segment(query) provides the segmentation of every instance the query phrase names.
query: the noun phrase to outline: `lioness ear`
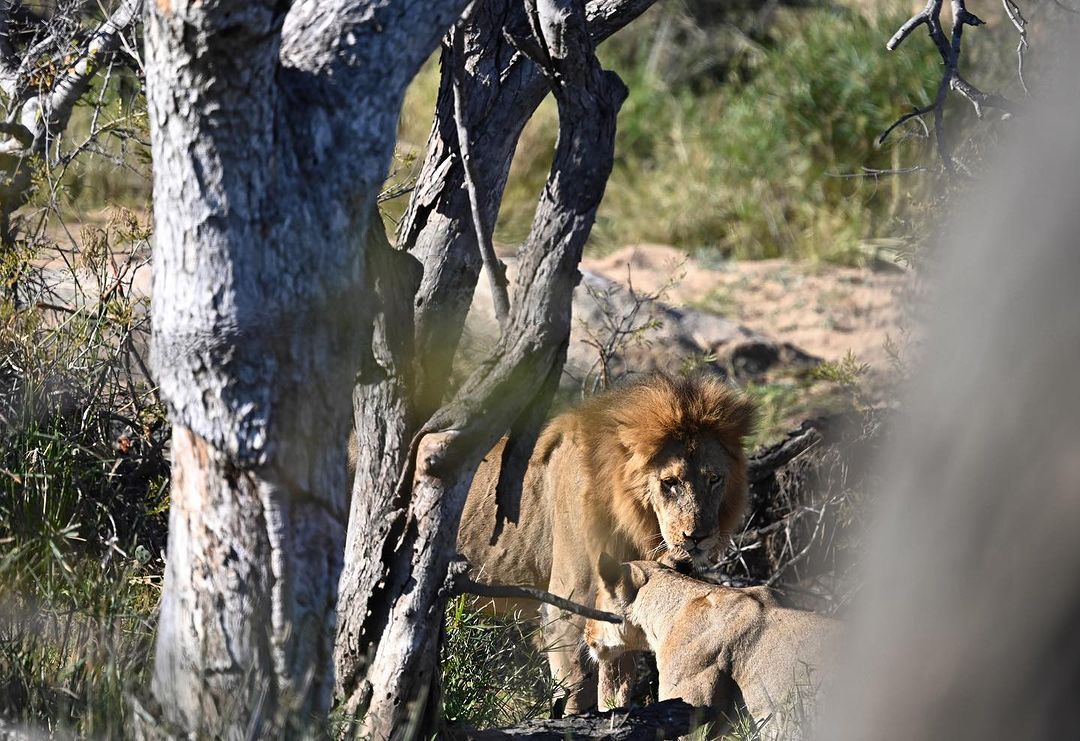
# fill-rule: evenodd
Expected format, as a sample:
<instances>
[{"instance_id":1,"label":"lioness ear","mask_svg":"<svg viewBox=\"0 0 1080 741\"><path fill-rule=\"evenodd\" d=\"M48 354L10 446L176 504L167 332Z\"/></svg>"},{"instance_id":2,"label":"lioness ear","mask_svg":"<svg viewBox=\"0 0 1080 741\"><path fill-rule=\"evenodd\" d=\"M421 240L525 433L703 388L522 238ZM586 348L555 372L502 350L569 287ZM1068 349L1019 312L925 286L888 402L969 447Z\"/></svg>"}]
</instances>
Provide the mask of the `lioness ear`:
<instances>
[{"instance_id":1,"label":"lioness ear","mask_svg":"<svg viewBox=\"0 0 1080 741\"><path fill-rule=\"evenodd\" d=\"M622 571L620 583L621 592L619 596L629 602L634 601L640 588L645 585L648 579L646 572L636 563L627 563L622 566Z\"/></svg>"},{"instance_id":2,"label":"lioness ear","mask_svg":"<svg viewBox=\"0 0 1080 741\"><path fill-rule=\"evenodd\" d=\"M622 575L622 568L620 564L606 552L602 552L599 558L598 565L598 571L603 584L612 594Z\"/></svg>"}]
</instances>

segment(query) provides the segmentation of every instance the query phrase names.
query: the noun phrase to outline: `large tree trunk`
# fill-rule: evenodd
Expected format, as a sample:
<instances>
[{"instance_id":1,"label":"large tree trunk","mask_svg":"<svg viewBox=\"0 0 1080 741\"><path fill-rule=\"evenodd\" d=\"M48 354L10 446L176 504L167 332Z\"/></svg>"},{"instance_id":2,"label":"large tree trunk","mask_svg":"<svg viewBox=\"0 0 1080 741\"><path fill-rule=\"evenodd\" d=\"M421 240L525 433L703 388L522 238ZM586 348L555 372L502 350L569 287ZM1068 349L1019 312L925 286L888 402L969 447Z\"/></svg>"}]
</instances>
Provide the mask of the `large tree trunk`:
<instances>
[{"instance_id":1,"label":"large tree trunk","mask_svg":"<svg viewBox=\"0 0 1080 741\"><path fill-rule=\"evenodd\" d=\"M423 265L420 288L402 286L390 272L385 280L371 279L388 291L378 323L395 328L395 333L376 333L370 370L362 373L353 398L359 451L354 481L345 569L342 576L336 661L340 693L346 709L353 712L367 704L371 693L365 675L383 627L390 620L387 602L374 598L387 570L382 557L395 548L412 492L398 481L410 465L410 442L439 406L445 394L453 356L480 271L481 259L473 226L454 120L451 65L463 63L452 58L449 44L443 44L442 77L435 118L417 187L399 231L399 243ZM523 127L551 87L540 66L517 50L504 34L504 26L527 30L525 6L511 0L486 0L462 25L465 71L463 93L471 144L472 172L484 197L479 205L484 223L494 224L515 146ZM654 0L594 0L586 5L589 35L594 43L603 40L648 8ZM518 393L526 403L539 389L531 388ZM412 329L416 343L402 340ZM400 265L408 253L397 252ZM492 433L503 432L492 422Z\"/></svg>"},{"instance_id":2,"label":"large tree trunk","mask_svg":"<svg viewBox=\"0 0 1080 741\"><path fill-rule=\"evenodd\" d=\"M461 2L262 2L168 0L152 4L147 30L148 96L153 140L155 215L153 367L173 423L173 488L167 567L153 684L162 720L175 730L196 736L259 737L305 732L325 718L332 695L335 609L347 518L345 454L350 391L370 326L373 295L366 287L363 236L392 152L397 115L406 85L458 12Z\"/></svg>"}]
</instances>

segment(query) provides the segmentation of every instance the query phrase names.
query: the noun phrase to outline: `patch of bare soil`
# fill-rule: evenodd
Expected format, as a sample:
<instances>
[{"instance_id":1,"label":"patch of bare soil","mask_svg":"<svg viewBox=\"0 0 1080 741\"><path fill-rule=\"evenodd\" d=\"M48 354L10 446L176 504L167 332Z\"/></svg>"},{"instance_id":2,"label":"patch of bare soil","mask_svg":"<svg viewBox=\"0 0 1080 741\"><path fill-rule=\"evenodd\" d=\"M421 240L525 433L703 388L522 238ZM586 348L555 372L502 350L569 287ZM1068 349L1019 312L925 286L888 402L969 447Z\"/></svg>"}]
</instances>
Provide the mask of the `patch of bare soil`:
<instances>
[{"instance_id":1,"label":"patch of bare soil","mask_svg":"<svg viewBox=\"0 0 1080 741\"><path fill-rule=\"evenodd\" d=\"M888 374L892 365L888 349L889 339L900 343L908 329L905 304L913 283L912 273L898 269L877 270L820 264L814 265L775 260L741 262L705 260L668 246L646 244L629 246L602 257L583 259L581 268L633 287L639 293L663 292L661 300L676 306L687 306L710 311L780 341L786 341L828 361L839 361L850 351L860 363L868 363L875 374Z\"/></svg>"}]
</instances>

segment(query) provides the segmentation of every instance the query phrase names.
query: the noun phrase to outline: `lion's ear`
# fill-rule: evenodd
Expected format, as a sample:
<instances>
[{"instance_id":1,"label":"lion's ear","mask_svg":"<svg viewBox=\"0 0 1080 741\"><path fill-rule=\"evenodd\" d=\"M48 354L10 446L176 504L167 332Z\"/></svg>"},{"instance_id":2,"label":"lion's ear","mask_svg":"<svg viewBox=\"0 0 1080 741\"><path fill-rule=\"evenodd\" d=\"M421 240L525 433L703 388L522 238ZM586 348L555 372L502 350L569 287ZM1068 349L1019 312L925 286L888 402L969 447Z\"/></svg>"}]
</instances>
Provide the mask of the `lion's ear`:
<instances>
[{"instance_id":1,"label":"lion's ear","mask_svg":"<svg viewBox=\"0 0 1080 741\"><path fill-rule=\"evenodd\" d=\"M602 582L609 592L613 593L621 578L622 574L622 566L606 552L602 552L599 558L598 565L598 571L601 578Z\"/></svg>"},{"instance_id":2,"label":"lion's ear","mask_svg":"<svg viewBox=\"0 0 1080 741\"><path fill-rule=\"evenodd\" d=\"M623 571L621 581L621 592L620 596L629 603L636 599L637 594L641 587L644 586L648 579L646 572L637 563L627 563L622 566Z\"/></svg>"},{"instance_id":3,"label":"lion's ear","mask_svg":"<svg viewBox=\"0 0 1080 741\"><path fill-rule=\"evenodd\" d=\"M639 452L640 442L631 427L625 424L618 424L615 429L615 436L621 446L627 450L632 457L639 457Z\"/></svg>"},{"instance_id":4,"label":"lion's ear","mask_svg":"<svg viewBox=\"0 0 1080 741\"><path fill-rule=\"evenodd\" d=\"M615 429L615 436L618 441L631 455L633 463L638 467L643 466L659 451L663 444L665 435L662 430L652 429L636 424L619 423Z\"/></svg>"}]
</instances>

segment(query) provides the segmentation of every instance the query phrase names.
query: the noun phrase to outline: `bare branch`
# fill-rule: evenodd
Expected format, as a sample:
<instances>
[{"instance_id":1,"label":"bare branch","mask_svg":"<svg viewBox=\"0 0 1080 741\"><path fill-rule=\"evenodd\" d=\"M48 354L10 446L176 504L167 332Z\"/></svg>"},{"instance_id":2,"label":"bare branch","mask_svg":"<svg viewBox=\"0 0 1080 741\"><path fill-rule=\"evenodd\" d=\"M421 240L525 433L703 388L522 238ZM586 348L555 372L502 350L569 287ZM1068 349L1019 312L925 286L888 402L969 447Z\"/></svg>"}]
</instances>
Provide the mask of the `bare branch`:
<instances>
[{"instance_id":1,"label":"bare branch","mask_svg":"<svg viewBox=\"0 0 1080 741\"><path fill-rule=\"evenodd\" d=\"M509 319L510 306L505 266L496 255L491 240L490 229L484 224L479 203L479 196L470 152L469 127L463 97L464 80L466 59L464 51L463 38L469 17L465 17L450 33L452 40L452 52L450 61L453 77L453 92L456 129L465 182L469 196L474 229L482 260L489 279L496 318L502 331L506 331Z\"/></svg>"},{"instance_id":2,"label":"bare branch","mask_svg":"<svg viewBox=\"0 0 1080 741\"><path fill-rule=\"evenodd\" d=\"M595 56L581 0L561 0L538 8L546 54L536 61L543 66L559 110L560 131L548 182L541 194L530 235L522 251L508 326L491 357L466 381L453 399L430 417L412 443L398 495L409 511L378 532L388 573L366 602L369 617L361 629L379 637L377 651L366 673L366 684L351 692L344 705L347 709L367 703L364 732L387 731L424 710L439 631L428 617L438 604L450 563L456 552L456 536L472 475L481 458L519 418L560 363L569 329L572 292L580 277L577 267L613 162L616 115L627 91L615 74L604 72Z\"/></svg>"},{"instance_id":3,"label":"bare branch","mask_svg":"<svg viewBox=\"0 0 1080 741\"><path fill-rule=\"evenodd\" d=\"M902 25L886 44L888 50L893 51L919 26L926 25L930 36L942 59L944 70L934 101L930 105L905 114L878 137L880 145L895 128L912 119L933 112L938 152L947 171L951 174L957 174L957 168L951 152L944 117L944 107L949 89L955 90L971 103L978 117L982 118L986 108L994 108L1011 115L1014 105L1002 96L985 93L959 75L959 64L964 26L983 26L985 22L966 9L965 0L951 0L953 23L950 36L946 36L939 18L944 0L928 0L926 6ZM1023 85L1023 49L1027 46L1022 17L1016 9L1017 19L1013 23L1021 30L1020 63L1020 76ZM1009 13L1008 5L1014 0L1003 0Z\"/></svg>"},{"instance_id":4,"label":"bare branch","mask_svg":"<svg viewBox=\"0 0 1080 741\"><path fill-rule=\"evenodd\" d=\"M1025 54L1029 46L1027 36L1027 20L1022 14L1018 5L1012 0L1002 0L1004 9L1010 21L1016 29L1019 37L1017 49L1018 78L1026 96L1029 92L1024 75L1024 68Z\"/></svg>"},{"instance_id":5,"label":"bare branch","mask_svg":"<svg viewBox=\"0 0 1080 741\"><path fill-rule=\"evenodd\" d=\"M453 136L451 75L452 65L444 64L437 110L419 180L425 186L414 192L398 232L398 244L406 247L424 263L424 281L416 301L416 341L419 364L416 393L417 419L427 418L443 402L454 354L482 266L482 258L473 243L473 230L465 223L471 218L461 159ZM494 224L516 143L527 120L549 91L549 83L536 64L507 41L502 28L522 26L520 37L530 33L521 2L487 1L476 5L474 18L463 41L472 75L464 80L473 155L473 175L483 199L480 204L485 223ZM641 14L655 0L593 0L585 5L590 37L596 45Z\"/></svg>"},{"instance_id":6,"label":"bare branch","mask_svg":"<svg viewBox=\"0 0 1080 741\"><path fill-rule=\"evenodd\" d=\"M882 144L892 131L899 127L908 121L916 118L920 118L928 113L934 112L935 109L933 105L924 107L912 109L912 111L902 116L885 130L878 138L877 143Z\"/></svg>"},{"instance_id":7,"label":"bare branch","mask_svg":"<svg viewBox=\"0 0 1080 741\"><path fill-rule=\"evenodd\" d=\"M618 624L624 622L620 616L580 604L537 588L477 582L469 576L471 565L464 557L460 557L450 564L447 576L447 588L450 594L457 595L466 593L496 599L500 598L529 599L552 605L566 611L592 619Z\"/></svg>"},{"instance_id":8,"label":"bare branch","mask_svg":"<svg viewBox=\"0 0 1080 741\"><path fill-rule=\"evenodd\" d=\"M142 0L122 0L121 4L90 36L80 52L78 59L62 74L55 87L47 97L36 105L25 104L22 116L23 124L35 132L34 148L38 151L44 150L48 139L66 127L76 102L87 91L94 76L99 69L104 56L119 48L122 33L131 26L140 15L143 5ZM37 116L40 109L43 123L35 128L29 121L28 114Z\"/></svg>"}]
</instances>

